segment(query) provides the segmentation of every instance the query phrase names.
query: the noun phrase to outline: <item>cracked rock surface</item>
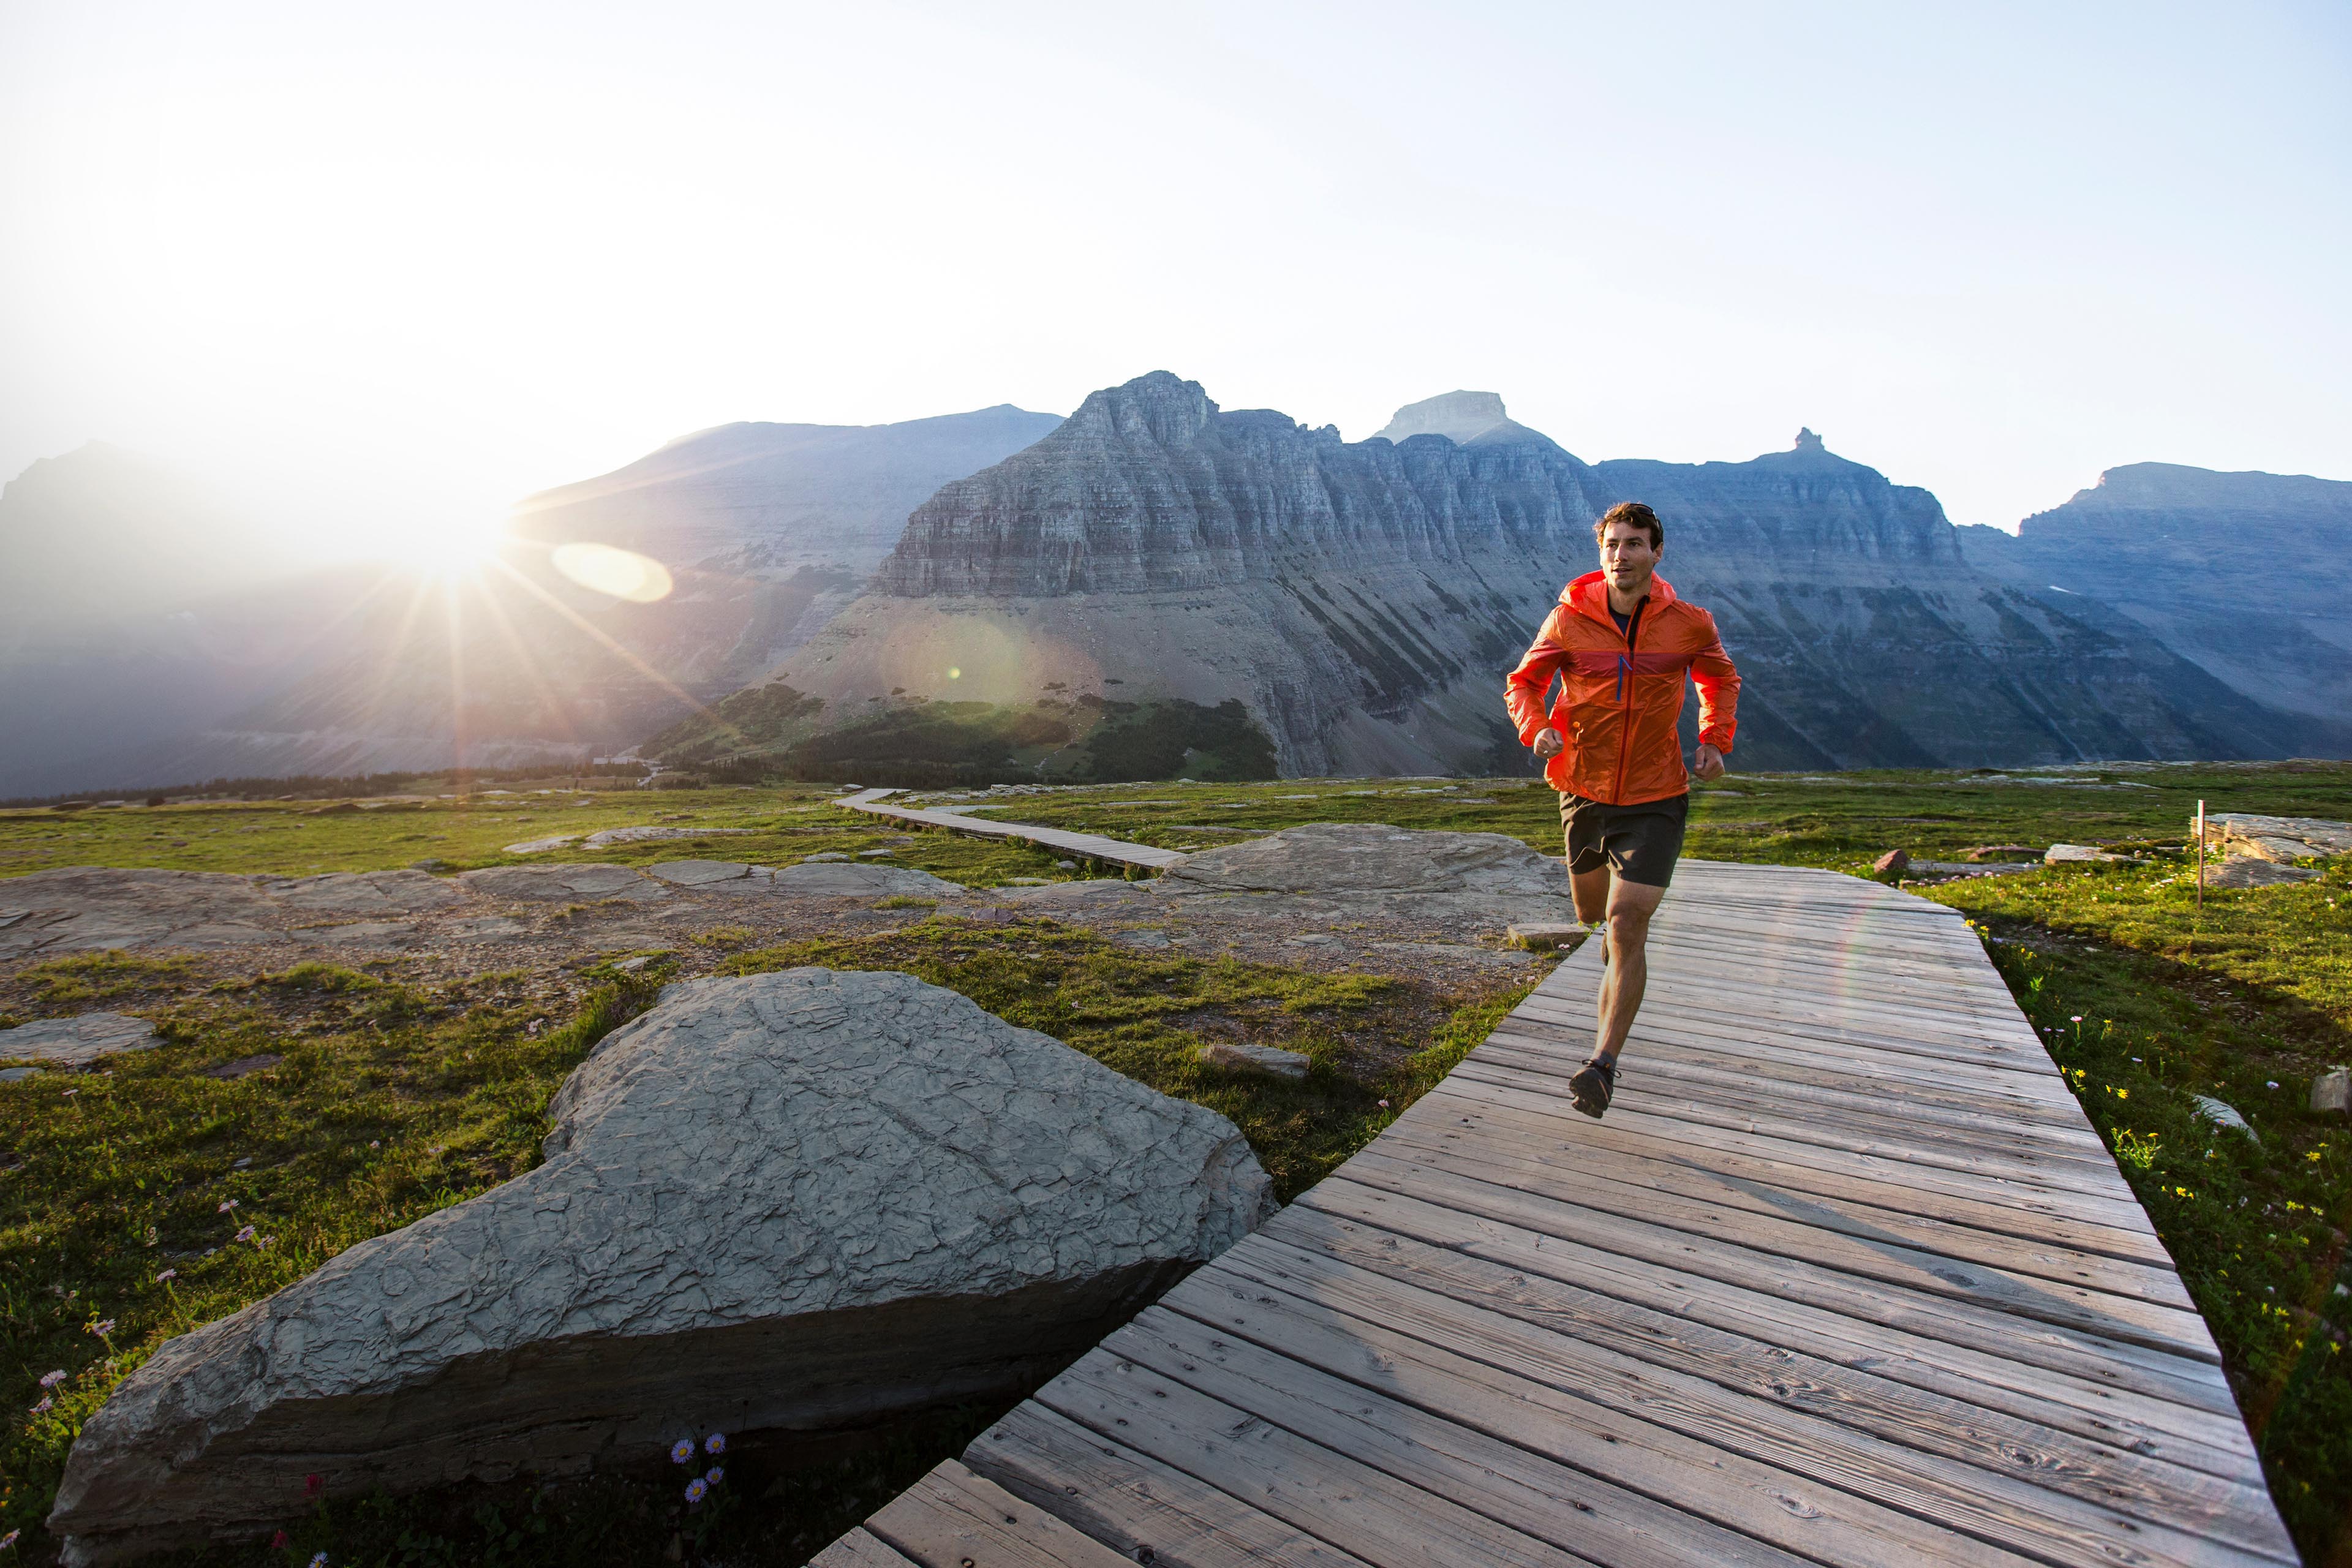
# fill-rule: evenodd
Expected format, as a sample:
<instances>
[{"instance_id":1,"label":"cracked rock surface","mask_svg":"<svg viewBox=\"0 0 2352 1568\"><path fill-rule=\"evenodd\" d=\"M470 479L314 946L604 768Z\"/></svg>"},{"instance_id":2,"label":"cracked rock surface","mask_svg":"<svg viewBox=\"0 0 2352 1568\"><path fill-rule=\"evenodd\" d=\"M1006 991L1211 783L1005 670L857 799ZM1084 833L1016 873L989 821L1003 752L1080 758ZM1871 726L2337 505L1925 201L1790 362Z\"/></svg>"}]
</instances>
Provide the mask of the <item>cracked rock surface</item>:
<instances>
[{"instance_id":1,"label":"cracked rock surface","mask_svg":"<svg viewBox=\"0 0 2352 1568\"><path fill-rule=\"evenodd\" d=\"M1192 1267L1224 1250L1273 1210L1271 1185L1237 1129L1212 1110L1157 1094L1063 1045L905 974L803 969L671 985L654 1010L607 1037L554 1098L544 1164L478 1197L352 1248L276 1295L170 1342L119 1387L75 1443L50 1522L72 1564L110 1563L192 1538L251 1535L278 1520L315 1473L331 1497L635 1461L685 1430L825 1432L949 1401L1013 1394L1043 1380Z\"/></svg>"},{"instance_id":2,"label":"cracked rock surface","mask_svg":"<svg viewBox=\"0 0 2352 1568\"><path fill-rule=\"evenodd\" d=\"M1239 844L1205 850L1186 857L1160 878L1157 889L1167 896L1204 893L1307 893L1401 902L1433 910L1448 908L1483 914L1501 907L1526 920L1573 920L1570 881L1559 858L1539 854L1517 838L1497 834L1417 831L1379 824L1311 824Z\"/></svg>"}]
</instances>

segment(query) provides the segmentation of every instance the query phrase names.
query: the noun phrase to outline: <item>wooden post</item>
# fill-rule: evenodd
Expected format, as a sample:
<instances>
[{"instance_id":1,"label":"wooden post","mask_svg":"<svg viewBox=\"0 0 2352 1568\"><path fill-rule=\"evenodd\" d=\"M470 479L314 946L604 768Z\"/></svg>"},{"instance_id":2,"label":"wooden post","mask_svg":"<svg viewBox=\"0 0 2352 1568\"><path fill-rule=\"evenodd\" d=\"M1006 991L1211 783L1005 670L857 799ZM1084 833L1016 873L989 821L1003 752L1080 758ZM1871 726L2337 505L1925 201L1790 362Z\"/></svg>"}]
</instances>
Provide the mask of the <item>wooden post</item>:
<instances>
[{"instance_id":1,"label":"wooden post","mask_svg":"<svg viewBox=\"0 0 2352 1568\"><path fill-rule=\"evenodd\" d=\"M2202 893L2205 877L2206 813L2205 801L2200 798L2198 803L2196 823L2197 852L2197 882L2196 905L2198 915L2201 918Z\"/></svg>"}]
</instances>

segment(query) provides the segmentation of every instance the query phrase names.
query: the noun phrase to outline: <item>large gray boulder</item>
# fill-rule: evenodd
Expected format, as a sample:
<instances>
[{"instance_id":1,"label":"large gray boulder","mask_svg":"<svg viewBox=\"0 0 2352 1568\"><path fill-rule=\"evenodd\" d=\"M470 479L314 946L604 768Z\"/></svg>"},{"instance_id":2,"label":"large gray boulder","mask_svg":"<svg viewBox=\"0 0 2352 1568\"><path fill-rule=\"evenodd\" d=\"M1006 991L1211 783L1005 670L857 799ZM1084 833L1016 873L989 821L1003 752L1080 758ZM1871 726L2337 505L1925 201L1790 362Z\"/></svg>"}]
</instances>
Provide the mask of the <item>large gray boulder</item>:
<instances>
[{"instance_id":1,"label":"large gray boulder","mask_svg":"<svg viewBox=\"0 0 2352 1568\"><path fill-rule=\"evenodd\" d=\"M607 1037L555 1097L544 1164L484 1194L349 1250L277 1295L168 1342L83 1426L48 1522L73 1564L110 1563L180 1541L256 1533L299 1510L309 1475L331 1497L638 1461L688 1430L825 1432L947 1401L1011 1396L1043 1380L1184 1272L1239 1239L1272 1210L1271 1186L1236 1128L1218 1114L1139 1086L1047 1037L1004 1024L960 995L906 976L809 969L670 986L655 1010Z\"/></svg>"}]
</instances>

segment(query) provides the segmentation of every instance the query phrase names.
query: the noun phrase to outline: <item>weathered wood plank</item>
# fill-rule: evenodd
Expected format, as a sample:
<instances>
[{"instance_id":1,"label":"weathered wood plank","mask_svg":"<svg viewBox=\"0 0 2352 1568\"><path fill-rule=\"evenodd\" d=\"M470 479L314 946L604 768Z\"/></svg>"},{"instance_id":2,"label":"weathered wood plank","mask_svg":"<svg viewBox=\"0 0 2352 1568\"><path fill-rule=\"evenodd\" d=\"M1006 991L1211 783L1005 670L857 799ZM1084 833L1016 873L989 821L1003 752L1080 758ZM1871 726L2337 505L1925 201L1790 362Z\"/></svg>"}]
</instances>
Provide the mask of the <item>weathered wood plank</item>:
<instances>
[{"instance_id":1,"label":"weathered wood plank","mask_svg":"<svg viewBox=\"0 0 2352 1568\"><path fill-rule=\"evenodd\" d=\"M1080 1426L1034 1401L1015 1408L972 1444L963 1457L971 1468L1135 1561L1167 1564L1171 1568L1253 1568L1269 1562L1307 1568L1366 1568L1361 1560L1180 1471Z\"/></svg>"},{"instance_id":2,"label":"weathered wood plank","mask_svg":"<svg viewBox=\"0 0 2352 1568\"><path fill-rule=\"evenodd\" d=\"M1540 1151L1546 1159L1604 1157L1622 1163L1627 1179L1648 1180L1654 1166L1705 1173L1721 1184L1739 1184L1843 1202L2075 1251L2171 1270L2171 1258L2153 1234L2136 1224L2099 1224L1981 1194L1980 1187L1959 1196L1905 1178L1912 1167L1884 1166L1860 1176L1711 1145L1698 1148L1660 1135L1630 1131L1615 1120L1570 1123L1555 1109L1541 1112L1490 1102L1469 1113L1475 1120L1467 1127L1459 1100L1450 1096L1423 1097L1392 1125L1410 1135L1491 1142L1523 1152Z\"/></svg>"},{"instance_id":3,"label":"weathered wood plank","mask_svg":"<svg viewBox=\"0 0 2352 1568\"><path fill-rule=\"evenodd\" d=\"M861 1526L853 1529L810 1559L808 1568L909 1568L910 1561Z\"/></svg>"},{"instance_id":4,"label":"weathered wood plank","mask_svg":"<svg viewBox=\"0 0 2352 1568\"><path fill-rule=\"evenodd\" d=\"M1247 1257L1219 1260L1235 1272L1297 1263L1292 1252L1349 1266L1356 1273L1327 1288L1335 1310L1366 1291L1381 1298L1392 1282L1649 1356L1654 1341L1674 1353L1708 1331L1863 1377L1860 1387L1902 1409L1907 1394L1877 1389L1882 1380L2098 1444L2176 1463L2236 1482L2260 1485L2262 1474L2237 1414L2179 1402L2168 1388L2123 1387L1814 1308L1561 1244L1515 1251L1498 1241L1470 1252L1296 1205L1270 1225ZM1833 1374L1814 1371L1804 1383L1773 1389L1774 1397L1805 1399L1838 1384ZM1832 1402L1864 1396L1834 1393Z\"/></svg>"},{"instance_id":5,"label":"weathered wood plank","mask_svg":"<svg viewBox=\"0 0 2352 1568\"><path fill-rule=\"evenodd\" d=\"M1045 1510L1015 1497L954 1460L946 1460L867 1521L868 1531L922 1568L971 1568L980 1563L1022 1568L1126 1568L1128 1560Z\"/></svg>"},{"instance_id":6,"label":"weathered wood plank","mask_svg":"<svg viewBox=\"0 0 2352 1568\"><path fill-rule=\"evenodd\" d=\"M1444 1495L1412 1484L1099 1349L1039 1391L1037 1401L1082 1426L1111 1436L1245 1501L1255 1508L1376 1563L1511 1564L1517 1568L1560 1568L1592 1561L1496 1521Z\"/></svg>"},{"instance_id":7,"label":"weathered wood plank","mask_svg":"<svg viewBox=\"0 0 2352 1568\"><path fill-rule=\"evenodd\" d=\"M2262 1498L2262 1479L2241 1441L2234 1453L2145 1430L2126 1443L2113 1427L2080 1422L2078 1430L2048 1423L2046 1403L2023 1418L1993 1407L1975 1387L1956 1397L1897 1382L1877 1365L1857 1368L1815 1355L1803 1344L1735 1333L1676 1316L1657 1305L1603 1296L1554 1280L1465 1260L1409 1239L1311 1228L1276 1241L1243 1258L1222 1259L1164 1305L1239 1331L1223 1300L1202 1301L1216 1288L1265 1307L1359 1319L1333 1331L1358 1341L1392 1331L1489 1364L1507 1376L1531 1376L1530 1352L1577 1353L1559 1339L1710 1382L1729 1395L1805 1414L2163 1523L2184 1502L2210 1514L2246 1509ZM2239 1541L2255 1551L2277 1542L2256 1532ZM1597 1397L1580 1383L1559 1385L1570 1395ZM1366 1256L1382 1264L1377 1272L1352 1260Z\"/></svg>"}]
</instances>

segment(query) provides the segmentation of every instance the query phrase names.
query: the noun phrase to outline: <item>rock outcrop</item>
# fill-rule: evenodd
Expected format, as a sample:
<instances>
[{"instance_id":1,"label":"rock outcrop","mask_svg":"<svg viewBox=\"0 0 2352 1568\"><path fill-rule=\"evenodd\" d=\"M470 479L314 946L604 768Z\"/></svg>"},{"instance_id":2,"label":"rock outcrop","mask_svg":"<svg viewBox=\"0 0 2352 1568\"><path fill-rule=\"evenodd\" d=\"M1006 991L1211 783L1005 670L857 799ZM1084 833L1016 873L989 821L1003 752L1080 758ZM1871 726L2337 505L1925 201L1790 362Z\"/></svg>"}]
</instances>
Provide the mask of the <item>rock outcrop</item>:
<instances>
[{"instance_id":1,"label":"rock outcrop","mask_svg":"<svg viewBox=\"0 0 2352 1568\"><path fill-rule=\"evenodd\" d=\"M1046 1037L1003 1024L962 997L900 974L801 970L672 986L654 1012L610 1035L555 1097L544 1164L477 1198L348 1250L295 1286L163 1345L81 1429L48 1521L72 1563L111 1563L175 1541L256 1533L299 1507L311 1475L329 1497L533 1472L554 1475L655 1453L679 1431L824 1433L950 1400L1000 1398L1035 1384L1186 1270L1242 1237L1272 1209L1271 1186L1237 1130L1217 1114L1146 1089Z\"/></svg>"},{"instance_id":2,"label":"rock outcrop","mask_svg":"<svg viewBox=\"0 0 2352 1568\"><path fill-rule=\"evenodd\" d=\"M1516 837L1496 834L1417 831L1374 823L1315 823L1188 856L1159 878L1154 889L1167 898L1222 893L1292 893L1355 900L1404 901L1427 908L1458 907L1465 915L1493 916L1498 910L1524 921L1572 921L1572 892L1568 874L1559 858L1541 855Z\"/></svg>"},{"instance_id":3,"label":"rock outcrop","mask_svg":"<svg viewBox=\"0 0 2352 1568\"><path fill-rule=\"evenodd\" d=\"M1738 765L1758 768L1993 764L2114 758L2279 755L2294 748L2307 728L2165 648L2137 624L2090 601L1996 579L1970 566L1934 496L1836 456L1810 430L1788 451L1741 463L1584 462L1471 395L1448 395L1392 426L1425 432L1350 444L1269 410L1223 412L1198 384L1158 373L1096 394L1055 433L1001 464L948 486L918 510L867 593L772 675L773 689L803 705L793 743L827 726L872 727L887 712L962 713L961 704L1033 705L1040 736L1061 721L1051 706L1161 699L1209 708L1230 701L1266 735L1285 773L1518 772L1529 763L1501 717L1500 686L1566 582L1594 563L1590 521L1617 500L1647 500L1668 522L1664 576L1713 612L1745 674ZM862 752L828 733L825 776L861 776Z\"/></svg>"},{"instance_id":4,"label":"rock outcrop","mask_svg":"<svg viewBox=\"0 0 2352 1568\"><path fill-rule=\"evenodd\" d=\"M2075 595L2131 618L2139 629L2216 679L2265 705L2305 716L2305 731L2291 753L2342 755L2352 741L2352 482L2253 472L2226 473L2171 464L2145 463L2113 468L2063 505L2023 520L2016 535L1980 526L1958 531L1970 563L2003 581L2045 594ZM2217 551L2263 565L2252 579L2217 579Z\"/></svg>"}]
</instances>

